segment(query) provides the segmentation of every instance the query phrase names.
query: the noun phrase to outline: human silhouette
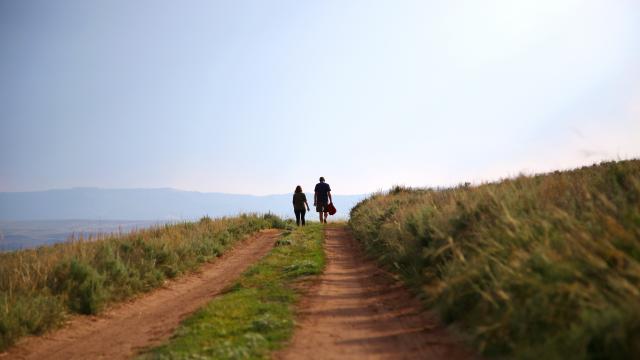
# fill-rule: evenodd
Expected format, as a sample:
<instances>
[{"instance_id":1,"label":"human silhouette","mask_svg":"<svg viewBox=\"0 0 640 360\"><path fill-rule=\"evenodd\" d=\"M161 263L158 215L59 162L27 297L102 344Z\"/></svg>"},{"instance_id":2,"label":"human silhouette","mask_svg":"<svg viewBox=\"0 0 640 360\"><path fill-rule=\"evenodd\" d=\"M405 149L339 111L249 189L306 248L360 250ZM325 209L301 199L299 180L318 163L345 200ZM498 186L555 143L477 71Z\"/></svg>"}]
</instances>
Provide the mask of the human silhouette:
<instances>
[{"instance_id":1,"label":"human silhouette","mask_svg":"<svg viewBox=\"0 0 640 360\"><path fill-rule=\"evenodd\" d=\"M328 212L327 205L332 202L331 189L328 183L326 183L324 177L320 177L319 180L320 182L315 186L314 193L314 206L316 207L316 211L319 213L320 223L327 223Z\"/></svg>"},{"instance_id":2,"label":"human silhouette","mask_svg":"<svg viewBox=\"0 0 640 360\"><path fill-rule=\"evenodd\" d=\"M309 206L307 202L306 195L304 194L300 185L298 185L295 189L293 196L293 203L294 211L296 218L296 222L297 226L305 226L305 216L306 210L310 210Z\"/></svg>"}]
</instances>

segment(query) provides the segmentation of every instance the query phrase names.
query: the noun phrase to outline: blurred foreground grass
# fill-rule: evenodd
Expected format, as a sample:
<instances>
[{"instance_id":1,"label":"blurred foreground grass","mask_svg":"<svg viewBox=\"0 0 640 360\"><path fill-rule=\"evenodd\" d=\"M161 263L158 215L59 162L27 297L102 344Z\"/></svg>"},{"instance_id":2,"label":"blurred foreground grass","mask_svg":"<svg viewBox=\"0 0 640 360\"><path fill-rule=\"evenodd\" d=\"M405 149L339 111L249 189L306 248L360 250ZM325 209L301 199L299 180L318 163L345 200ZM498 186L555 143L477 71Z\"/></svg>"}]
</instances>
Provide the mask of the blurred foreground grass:
<instances>
[{"instance_id":1,"label":"blurred foreground grass","mask_svg":"<svg viewBox=\"0 0 640 360\"><path fill-rule=\"evenodd\" d=\"M428 305L436 310L445 322L451 323L471 340L484 355L522 358L623 359L640 358L640 160L604 163L571 171L517 178L478 186L463 186L447 189L410 189L397 187L385 194L377 194L360 203L352 210L350 224L354 234L374 256L403 275L406 281L421 293Z\"/></svg>"},{"instance_id":2,"label":"blurred foreground grass","mask_svg":"<svg viewBox=\"0 0 640 360\"><path fill-rule=\"evenodd\" d=\"M197 222L160 226L123 235L110 235L95 239L72 239L68 242L49 246L0 254L0 350L7 348L21 336L41 333L60 324L67 313L97 314L106 304L128 298L135 294L153 289L161 285L164 280L195 269L201 264L220 255L231 245L238 240L261 229L284 226L283 221L275 216L242 215L237 217L216 219L205 217Z\"/></svg>"}]
</instances>

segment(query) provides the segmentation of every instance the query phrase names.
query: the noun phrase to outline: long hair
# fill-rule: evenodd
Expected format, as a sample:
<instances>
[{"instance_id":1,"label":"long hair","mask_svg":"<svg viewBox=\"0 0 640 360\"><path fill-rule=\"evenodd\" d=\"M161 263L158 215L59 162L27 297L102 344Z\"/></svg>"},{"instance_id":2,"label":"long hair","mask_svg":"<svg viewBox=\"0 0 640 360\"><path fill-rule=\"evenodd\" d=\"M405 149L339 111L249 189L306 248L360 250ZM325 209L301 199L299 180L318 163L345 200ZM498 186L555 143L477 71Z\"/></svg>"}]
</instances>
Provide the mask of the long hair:
<instances>
[{"instance_id":1,"label":"long hair","mask_svg":"<svg viewBox=\"0 0 640 360\"><path fill-rule=\"evenodd\" d=\"M301 193L302 191L302 189L300 185L298 185L297 187L296 185L295 192L296 193Z\"/></svg>"}]
</instances>

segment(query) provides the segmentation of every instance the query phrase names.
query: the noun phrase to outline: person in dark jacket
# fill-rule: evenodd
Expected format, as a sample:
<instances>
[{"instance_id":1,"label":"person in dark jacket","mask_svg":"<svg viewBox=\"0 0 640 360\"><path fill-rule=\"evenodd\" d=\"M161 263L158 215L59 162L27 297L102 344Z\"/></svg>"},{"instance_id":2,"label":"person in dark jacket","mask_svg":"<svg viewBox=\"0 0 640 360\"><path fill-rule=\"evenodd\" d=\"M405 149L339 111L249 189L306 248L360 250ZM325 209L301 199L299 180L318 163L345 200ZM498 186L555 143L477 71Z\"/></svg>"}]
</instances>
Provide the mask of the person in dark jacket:
<instances>
[{"instance_id":1,"label":"person in dark jacket","mask_svg":"<svg viewBox=\"0 0 640 360\"><path fill-rule=\"evenodd\" d=\"M309 206L307 202L306 195L304 194L300 185L298 185L295 190L293 197L293 201L294 211L296 218L296 222L298 226L302 225L303 227L305 224L305 216L306 210L310 210Z\"/></svg>"},{"instance_id":2,"label":"person in dark jacket","mask_svg":"<svg viewBox=\"0 0 640 360\"><path fill-rule=\"evenodd\" d=\"M316 210L319 214L319 218L321 223L327 223L328 211L327 207L329 203L332 203L331 189L328 183L326 183L324 177L320 177L319 180L320 182L315 186L314 193L314 206L316 206Z\"/></svg>"}]
</instances>

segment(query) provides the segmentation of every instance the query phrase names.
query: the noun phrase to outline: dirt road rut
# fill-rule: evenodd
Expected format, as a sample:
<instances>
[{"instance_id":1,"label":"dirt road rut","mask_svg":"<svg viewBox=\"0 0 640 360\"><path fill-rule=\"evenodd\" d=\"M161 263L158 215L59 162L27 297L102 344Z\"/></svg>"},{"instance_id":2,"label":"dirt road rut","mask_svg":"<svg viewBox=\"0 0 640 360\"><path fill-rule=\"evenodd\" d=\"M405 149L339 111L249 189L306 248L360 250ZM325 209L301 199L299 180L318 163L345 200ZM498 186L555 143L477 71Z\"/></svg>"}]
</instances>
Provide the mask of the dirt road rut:
<instances>
[{"instance_id":1,"label":"dirt road rut","mask_svg":"<svg viewBox=\"0 0 640 360\"><path fill-rule=\"evenodd\" d=\"M419 301L412 297L404 287L370 261L366 260L358 245L345 226L328 226L326 230L325 248L327 257L327 267L319 282L301 302L298 325L290 346L275 356L280 359L469 359L474 357L442 327L434 317L425 313Z\"/></svg>"}]
</instances>

